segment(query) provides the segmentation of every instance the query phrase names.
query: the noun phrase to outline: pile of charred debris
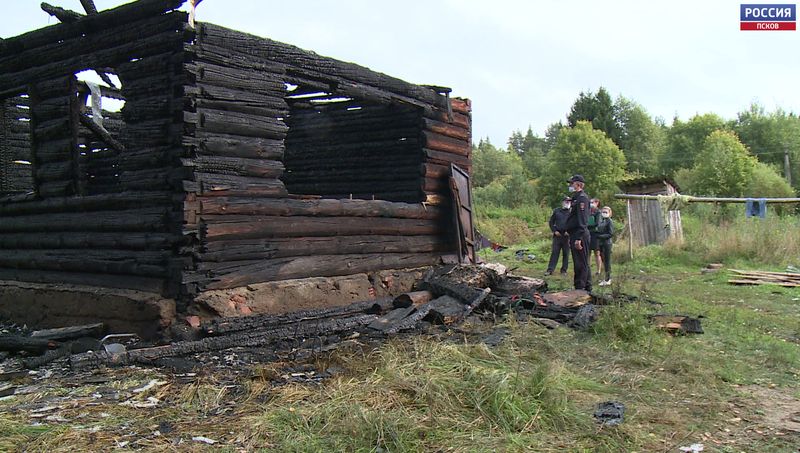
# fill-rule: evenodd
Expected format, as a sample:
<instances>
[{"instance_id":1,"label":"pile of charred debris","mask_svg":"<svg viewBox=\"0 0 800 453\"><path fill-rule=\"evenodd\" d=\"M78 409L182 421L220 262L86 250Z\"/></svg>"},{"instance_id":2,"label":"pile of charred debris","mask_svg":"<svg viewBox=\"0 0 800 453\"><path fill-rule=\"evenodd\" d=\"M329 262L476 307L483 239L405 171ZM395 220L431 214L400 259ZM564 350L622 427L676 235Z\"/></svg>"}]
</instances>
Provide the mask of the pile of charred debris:
<instances>
[{"instance_id":1,"label":"pile of charred debris","mask_svg":"<svg viewBox=\"0 0 800 453\"><path fill-rule=\"evenodd\" d=\"M415 290L392 299L367 301L339 307L279 315L260 315L209 320L195 329L184 325L179 339L165 340L161 344L138 341L134 336L123 334L104 335L104 325L97 324L27 332L21 331L0 335L0 358L7 359L3 369L34 369L57 360L67 361L72 370L84 370L105 366L139 365L168 367L186 357L194 357L189 363L204 363L203 354L225 355L220 351L248 348L263 351L260 360L276 359L282 353L299 357L333 349L347 340L356 338L378 342L391 336L406 333L422 333L455 329L468 318L483 322L496 320L511 315L522 321L536 322L550 328L562 326L585 328L596 319L599 305L609 303L608 299L579 290L547 293L547 282L539 279L511 275L500 265L452 265L432 268L417 285Z\"/></svg>"}]
</instances>

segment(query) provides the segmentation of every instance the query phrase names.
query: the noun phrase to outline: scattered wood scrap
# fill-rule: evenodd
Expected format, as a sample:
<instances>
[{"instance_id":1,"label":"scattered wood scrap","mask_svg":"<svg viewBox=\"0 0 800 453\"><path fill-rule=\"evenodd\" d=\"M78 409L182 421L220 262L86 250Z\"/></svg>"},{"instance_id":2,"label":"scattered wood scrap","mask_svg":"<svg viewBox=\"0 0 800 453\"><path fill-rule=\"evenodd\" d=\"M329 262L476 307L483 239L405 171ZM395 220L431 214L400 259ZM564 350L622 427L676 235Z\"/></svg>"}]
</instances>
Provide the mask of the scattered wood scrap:
<instances>
[{"instance_id":1,"label":"scattered wood scrap","mask_svg":"<svg viewBox=\"0 0 800 453\"><path fill-rule=\"evenodd\" d=\"M657 328L664 330L672 334L700 334L704 333L700 319L684 315L660 314L650 315L650 318Z\"/></svg>"},{"instance_id":2,"label":"scattered wood scrap","mask_svg":"<svg viewBox=\"0 0 800 453\"><path fill-rule=\"evenodd\" d=\"M728 280L728 284L741 285L775 285L785 287L800 287L800 273L760 271L747 271L731 269L732 273L736 274L733 278Z\"/></svg>"}]
</instances>

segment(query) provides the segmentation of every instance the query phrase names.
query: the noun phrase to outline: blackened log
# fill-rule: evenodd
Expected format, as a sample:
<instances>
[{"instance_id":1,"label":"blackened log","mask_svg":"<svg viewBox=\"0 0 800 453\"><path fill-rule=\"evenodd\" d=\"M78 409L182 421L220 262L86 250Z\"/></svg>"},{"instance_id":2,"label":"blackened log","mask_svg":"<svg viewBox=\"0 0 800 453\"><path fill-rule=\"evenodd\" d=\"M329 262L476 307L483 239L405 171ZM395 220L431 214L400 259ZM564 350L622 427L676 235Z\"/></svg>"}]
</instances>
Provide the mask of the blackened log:
<instances>
[{"instance_id":1,"label":"blackened log","mask_svg":"<svg viewBox=\"0 0 800 453\"><path fill-rule=\"evenodd\" d=\"M437 134L463 141L468 143L470 139L470 133L469 129L450 124L429 119L423 119L423 125L426 130L433 132Z\"/></svg>"},{"instance_id":2,"label":"blackened log","mask_svg":"<svg viewBox=\"0 0 800 453\"><path fill-rule=\"evenodd\" d=\"M213 216L203 215L202 218L206 228L204 237L209 240L237 239L279 237L373 235L401 235L405 236L426 235L434 235L442 232L442 228L436 220L352 217L316 217L294 216L290 217L268 216Z\"/></svg>"},{"instance_id":3,"label":"blackened log","mask_svg":"<svg viewBox=\"0 0 800 453\"><path fill-rule=\"evenodd\" d=\"M117 356L104 352L91 352L73 355L70 359L70 366L75 370L97 367L102 365L117 366L132 364L152 364L158 359L226 349L234 347L256 347L272 345L282 341L333 335L352 331L367 324L376 318L372 314L357 314L349 317L326 319L315 319L307 321L214 337L208 337L201 340L177 342L169 345L129 350L123 354Z\"/></svg>"},{"instance_id":4,"label":"blackened log","mask_svg":"<svg viewBox=\"0 0 800 453\"><path fill-rule=\"evenodd\" d=\"M26 214L85 211L114 210L125 208L150 207L157 205L168 204L171 200L171 194L165 192L151 191L144 191L140 192L126 192L115 194L88 196L62 199L42 200L34 200L9 204L0 203L0 215L7 216Z\"/></svg>"},{"instance_id":5,"label":"blackened log","mask_svg":"<svg viewBox=\"0 0 800 453\"><path fill-rule=\"evenodd\" d=\"M452 163L456 164L463 168L471 168L471 160L463 155L455 154L448 152L439 151L431 149L424 149L423 151L428 159L429 162L441 165Z\"/></svg>"},{"instance_id":6,"label":"blackened log","mask_svg":"<svg viewBox=\"0 0 800 453\"><path fill-rule=\"evenodd\" d=\"M92 120L84 115L80 115L80 123L85 127L86 127L116 151L121 152L125 152L125 147L107 131Z\"/></svg>"},{"instance_id":7,"label":"blackened log","mask_svg":"<svg viewBox=\"0 0 800 453\"><path fill-rule=\"evenodd\" d=\"M75 339L83 337L90 337L99 338L104 333L105 325L102 323L93 323L84 325L38 330L31 333L31 337L62 341L67 340Z\"/></svg>"},{"instance_id":8,"label":"blackened log","mask_svg":"<svg viewBox=\"0 0 800 453\"><path fill-rule=\"evenodd\" d=\"M283 140L267 139L237 136L226 134L214 134L198 131L197 138L184 138L184 144L196 146L196 150L198 154L250 158L260 158L270 160L282 160L284 153L284 145Z\"/></svg>"},{"instance_id":9,"label":"blackened log","mask_svg":"<svg viewBox=\"0 0 800 453\"><path fill-rule=\"evenodd\" d=\"M132 289L155 293L161 293L164 288L164 279L138 276L101 274L95 273L51 271L22 269L14 269L0 268L0 280L12 280L30 282L86 285L115 288Z\"/></svg>"},{"instance_id":10,"label":"blackened log","mask_svg":"<svg viewBox=\"0 0 800 453\"><path fill-rule=\"evenodd\" d=\"M166 253L159 253L161 264L147 263L154 261L153 257L149 256L157 252L141 252L105 250L98 256L97 251L87 250L59 250L54 251L44 250L4 250L0 258L0 267L20 269L64 271L69 272L94 272L102 274L116 274L137 275L151 277L160 277L166 275Z\"/></svg>"},{"instance_id":11,"label":"blackened log","mask_svg":"<svg viewBox=\"0 0 800 453\"><path fill-rule=\"evenodd\" d=\"M458 126L465 129L471 130L471 118L467 115L454 112L451 120L446 111L436 109L435 111L430 113L426 112L424 117L437 121Z\"/></svg>"},{"instance_id":12,"label":"blackened log","mask_svg":"<svg viewBox=\"0 0 800 453\"><path fill-rule=\"evenodd\" d=\"M0 248L5 249L103 249L136 250L151 250L166 249L183 241L179 236L165 233L133 233L129 232L121 233L83 233L79 232L63 233L6 233L0 236Z\"/></svg>"},{"instance_id":13,"label":"blackened log","mask_svg":"<svg viewBox=\"0 0 800 453\"><path fill-rule=\"evenodd\" d=\"M46 351L40 356L23 359L23 366L28 369L37 369L58 359L68 357L71 353L71 349L69 344L65 344L55 349L51 349Z\"/></svg>"},{"instance_id":14,"label":"blackened log","mask_svg":"<svg viewBox=\"0 0 800 453\"><path fill-rule=\"evenodd\" d=\"M380 87L390 92L421 101L428 104L439 105L444 104L444 97L438 95L432 90L405 82L351 63L341 62L320 56L314 53L305 51L293 46L254 36L230 30L210 24L202 24L198 31L200 41L236 50L238 49L251 55L296 66L300 68L328 74L340 80L344 79L374 87Z\"/></svg>"},{"instance_id":15,"label":"blackened log","mask_svg":"<svg viewBox=\"0 0 800 453\"><path fill-rule=\"evenodd\" d=\"M197 172L194 176L195 178L194 184L185 183L185 187L190 189L195 184L200 194L207 196L242 196L265 197L279 197L287 195L286 189L281 181L276 179L272 179L204 173Z\"/></svg>"},{"instance_id":16,"label":"blackened log","mask_svg":"<svg viewBox=\"0 0 800 453\"><path fill-rule=\"evenodd\" d=\"M69 10L51 5L43 1L40 6L43 11L54 17L63 23L70 23L74 22L83 16L83 15L71 10Z\"/></svg>"},{"instance_id":17,"label":"blackened log","mask_svg":"<svg viewBox=\"0 0 800 453\"><path fill-rule=\"evenodd\" d=\"M183 106L182 100L165 93L161 93L154 96L146 97L138 97L135 99L127 101L125 105L122 109L122 116L126 122L137 122L150 120L160 118L180 118Z\"/></svg>"},{"instance_id":18,"label":"blackened log","mask_svg":"<svg viewBox=\"0 0 800 453\"><path fill-rule=\"evenodd\" d=\"M296 200L286 199L278 200L266 199L228 198L220 197L218 198L205 198L201 200L201 210L202 214L256 215L279 216L339 216L362 217L383 217L417 219L435 219L441 217L442 211L437 207L426 206L422 204L396 203L384 201L358 200Z\"/></svg>"},{"instance_id":19,"label":"blackened log","mask_svg":"<svg viewBox=\"0 0 800 453\"><path fill-rule=\"evenodd\" d=\"M212 156L199 156L192 159L182 159L183 165L189 167L195 168L198 172L245 176L250 176L262 178L276 178L282 175L284 170L284 166L282 162L273 160L255 159L250 159L234 157Z\"/></svg>"},{"instance_id":20,"label":"blackened log","mask_svg":"<svg viewBox=\"0 0 800 453\"><path fill-rule=\"evenodd\" d=\"M212 282L200 285L206 289L221 289L238 287L254 283L308 277L312 276L321 277L339 276L384 269L414 268L436 264L441 261L440 254L378 254L356 255L325 255L275 259L257 262L238 267L232 266L226 269L226 274L214 277Z\"/></svg>"},{"instance_id":21,"label":"blackened log","mask_svg":"<svg viewBox=\"0 0 800 453\"><path fill-rule=\"evenodd\" d=\"M144 36L151 37L167 30L177 31L183 27L187 14L180 12L176 12L168 15L158 16L135 22L131 22L103 30L88 36L80 36L60 41L52 42L36 48L27 50L11 55L0 55L0 68L10 73L16 72L21 73L35 69L39 71L43 68L56 62L65 61L84 55L88 56L94 53L112 50L118 46L122 47L135 41L148 41ZM123 59L128 62L131 55L122 55L111 53L115 60ZM104 65L99 61L95 64L84 65L84 68ZM42 80L45 75L40 73L39 77L30 80Z\"/></svg>"},{"instance_id":22,"label":"blackened log","mask_svg":"<svg viewBox=\"0 0 800 453\"><path fill-rule=\"evenodd\" d=\"M416 139L419 131L417 127L396 128L390 127L382 127L378 129L372 128L368 128L361 130L332 130L325 134L301 136L302 135L295 135L290 132L286 138L287 146L298 147L327 144L333 145L351 143L362 144L365 142L388 141L407 141L411 138Z\"/></svg>"},{"instance_id":23,"label":"blackened log","mask_svg":"<svg viewBox=\"0 0 800 453\"><path fill-rule=\"evenodd\" d=\"M466 140L455 139L451 137L428 131L423 131L422 134L424 146L429 149L466 156L468 156L471 152L471 144Z\"/></svg>"},{"instance_id":24,"label":"blackened log","mask_svg":"<svg viewBox=\"0 0 800 453\"><path fill-rule=\"evenodd\" d=\"M435 236L398 236L376 235L363 235L359 236L313 237L303 237L287 239L278 239L215 241L204 245L204 251L199 254L199 259L206 262L216 262L258 260L298 256L381 253L413 253L446 252L452 249L446 240Z\"/></svg>"},{"instance_id":25,"label":"blackened log","mask_svg":"<svg viewBox=\"0 0 800 453\"><path fill-rule=\"evenodd\" d=\"M59 343L53 340L42 338L33 338L16 335L0 335L0 351L16 352L23 351L37 354L41 354L50 349L54 349L58 347Z\"/></svg>"},{"instance_id":26,"label":"blackened log","mask_svg":"<svg viewBox=\"0 0 800 453\"><path fill-rule=\"evenodd\" d=\"M60 180L67 179L73 174L73 162L69 161L64 161L62 162L50 163L39 165L35 172L38 179L42 181Z\"/></svg>"},{"instance_id":27,"label":"blackened log","mask_svg":"<svg viewBox=\"0 0 800 453\"><path fill-rule=\"evenodd\" d=\"M35 77L53 77L62 74L66 71L77 71L87 67L104 64L115 64L121 61L123 54L127 60L133 56L140 57L172 51L178 51L183 39L182 35L174 31L170 31L152 36L146 35L153 30L139 30L135 35L128 35L123 42L116 47L106 48L102 50L90 51L84 49L87 53L69 58L65 55L56 55L59 51L50 52L40 66L32 67L11 72L2 70L7 64L0 64L0 97L15 94L23 84ZM135 39L139 36L139 32L148 38ZM50 64L46 61L55 61ZM75 55L71 51L69 55Z\"/></svg>"},{"instance_id":28,"label":"blackened log","mask_svg":"<svg viewBox=\"0 0 800 453\"><path fill-rule=\"evenodd\" d=\"M198 40L194 43L185 45L186 52L193 55L195 60L203 61L224 67L228 67L253 70L265 75L278 75L281 79L285 74L285 69L284 65L272 62L241 53L232 51L229 47L222 47L214 45L202 40Z\"/></svg>"},{"instance_id":29,"label":"blackened log","mask_svg":"<svg viewBox=\"0 0 800 453\"><path fill-rule=\"evenodd\" d=\"M184 66L187 71L195 77L197 83L251 92L278 99L282 99L287 94L285 84L281 81L272 79L264 76L262 71L220 66L204 62L196 62Z\"/></svg>"},{"instance_id":30,"label":"blackened log","mask_svg":"<svg viewBox=\"0 0 800 453\"><path fill-rule=\"evenodd\" d=\"M164 229L168 211L163 208L142 208L120 211L103 211L87 215L81 212L68 212L32 215L22 215L5 218L0 223L0 232L25 232L90 231L156 231Z\"/></svg>"},{"instance_id":31,"label":"blackened log","mask_svg":"<svg viewBox=\"0 0 800 453\"><path fill-rule=\"evenodd\" d=\"M9 55L50 43L61 41L74 37L90 34L118 25L140 20L178 8L186 0L140 0L134 3L127 4L102 12L102 14L87 16L71 24L54 25L0 41L0 56Z\"/></svg>"},{"instance_id":32,"label":"blackened log","mask_svg":"<svg viewBox=\"0 0 800 453\"><path fill-rule=\"evenodd\" d=\"M214 319L202 325L201 329L207 334L217 336L238 332L253 331L261 329L269 329L299 323L307 323L311 321L350 317L365 314L373 314L380 313L391 308L390 299L378 299L359 302L343 306L320 309L299 311L278 315L256 315L243 317L223 318Z\"/></svg>"},{"instance_id":33,"label":"blackened log","mask_svg":"<svg viewBox=\"0 0 800 453\"><path fill-rule=\"evenodd\" d=\"M98 13L98 12L93 0L80 0L80 2L84 9L87 15L93 15Z\"/></svg>"},{"instance_id":34,"label":"blackened log","mask_svg":"<svg viewBox=\"0 0 800 453\"><path fill-rule=\"evenodd\" d=\"M199 127L208 132L254 137L274 139L281 139L285 137L288 128L282 120L267 117L263 117L234 112L227 112L221 111L200 109L197 113L199 117Z\"/></svg>"}]
</instances>

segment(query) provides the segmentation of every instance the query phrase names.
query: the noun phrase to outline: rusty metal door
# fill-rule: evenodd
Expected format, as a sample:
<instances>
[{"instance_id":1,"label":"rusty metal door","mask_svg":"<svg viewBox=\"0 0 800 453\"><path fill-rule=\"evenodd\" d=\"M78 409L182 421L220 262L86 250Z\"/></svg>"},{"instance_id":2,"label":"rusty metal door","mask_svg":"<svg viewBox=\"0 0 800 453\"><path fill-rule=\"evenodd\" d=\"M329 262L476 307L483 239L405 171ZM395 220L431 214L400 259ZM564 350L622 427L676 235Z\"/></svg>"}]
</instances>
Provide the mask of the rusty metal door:
<instances>
[{"instance_id":1,"label":"rusty metal door","mask_svg":"<svg viewBox=\"0 0 800 453\"><path fill-rule=\"evenodd\" d=\"M458 239L457 243L459 248L458 253L460 263L476 264L475 245L475 235L472 205L471 183L469 174L455 164L451 164L451 171L450 184L453 197L453 206L454 208L456 228Z\"/></svg>"}]
</instances>

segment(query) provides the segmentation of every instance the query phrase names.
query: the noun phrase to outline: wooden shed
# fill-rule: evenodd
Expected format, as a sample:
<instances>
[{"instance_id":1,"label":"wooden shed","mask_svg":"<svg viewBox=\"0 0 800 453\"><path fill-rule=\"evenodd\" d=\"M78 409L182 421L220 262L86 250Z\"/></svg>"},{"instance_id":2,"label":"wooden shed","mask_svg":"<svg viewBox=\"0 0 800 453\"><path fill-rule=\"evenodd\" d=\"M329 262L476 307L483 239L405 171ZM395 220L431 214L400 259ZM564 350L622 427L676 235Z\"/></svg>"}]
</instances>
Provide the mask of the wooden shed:
<instances>
[{"instance_id":1,"label":"wooden shed","mask_svg":"<svg viewBox=\"0 0 800 453\"><path fill-rule=\"evenodd\" d=\"M627 209L628 227L634 244L641 246L665 242L669 238L674 238L682 240L683 236L680 211L668 209L666 219L659 200L627 200ZM652 177L650 178L639 178L620 182L619 187L625 194L640 195L673 195L678 193L678 186L671 179L663 177Z\"/></svg>"},{"instance_id":2,"label":"wooden shed","mask_svg":"<svg viewBox=\"0 0 800 453\"><path fill-rule=\"evenodd\" d=\"M471 108L469 100L450 98L448 88L411 84L351 63L342 62L288 45L207 23L190 24L188 14L177 10L185 0L142 0L110 10L80 14L61 11L61 23L0 41L0 281L37 283L41 294L65 283L86 288L118 288L157 295L163 313L165 300L183 313L205 300L204 310L219 313L270 295L259 283L362 274L370 281L369 295L392 290L392 277L374 275L375 271L414 268L440 263L444 255L467 256L469 232L460 235L450 187L452 165L470 172ZM0 314L48 324L67 310L56 300L0 290ZM337 303L314 294L304 299L298 290L261 310L280 312ZM101 299L81 306L86 318L101 316L109 309ZM75 76L91 69L109 83L95 84ZM469 186L461 181L462 202L468 213ZM119 112L104 110L100 103L125 103ZM347 297L367 296L362 285ZM255 304L238 308L251 313ZM22 298L35 306L20 306Z\"/></svg>"}]
</instances>

